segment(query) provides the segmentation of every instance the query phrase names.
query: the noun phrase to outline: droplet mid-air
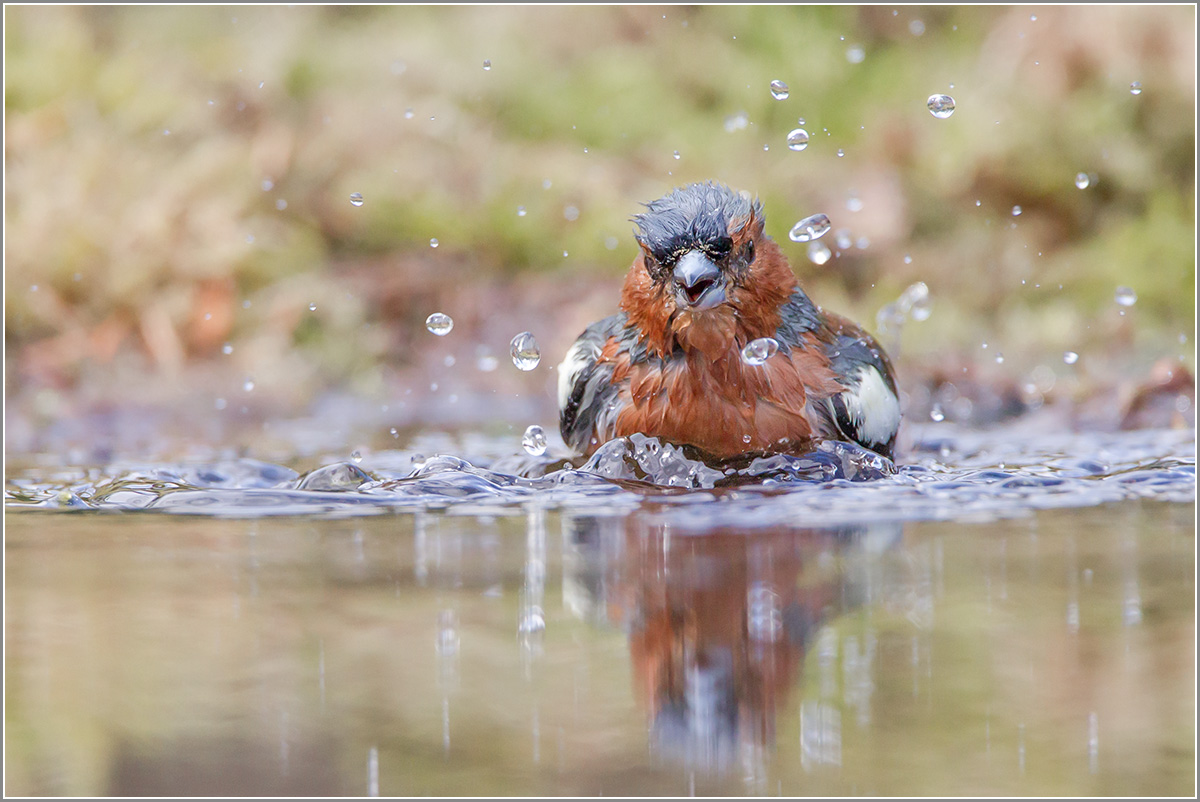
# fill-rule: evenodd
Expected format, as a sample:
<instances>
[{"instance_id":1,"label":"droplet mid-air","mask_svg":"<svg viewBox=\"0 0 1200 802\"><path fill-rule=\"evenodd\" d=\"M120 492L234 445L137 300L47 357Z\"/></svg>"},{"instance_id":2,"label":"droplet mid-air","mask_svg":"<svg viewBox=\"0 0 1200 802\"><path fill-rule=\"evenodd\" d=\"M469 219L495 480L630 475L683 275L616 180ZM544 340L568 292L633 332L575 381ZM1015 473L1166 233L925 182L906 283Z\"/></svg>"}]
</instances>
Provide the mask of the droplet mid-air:
<instances>
[{"instance_id":1,"label":"droplet mid-air","mask_svg":"<svg viewBox=\"0 0 1200 802\"><path fill-rule=\"evenodd\" d=\"M540 362L540 351L536 340L532 334L526 331L515 336L510 343L510 353L514 365L519 369L525 371L530 371L536 368Z\"/></svg>"},{"instance_id":2,"label":"droplet mid-air","mask_svg":"<svg viewBox=\"0 0 1200 802\"><path fill-rule=\"evenodd\" d=\"M927 106L931 114L937 118L942 119L948 118L954 113L955 107L955 101L951 96L943 94L934 94L929 97L927 101Z\"/></svg>"},{"instance_id":3,"label":"droplet mid-air","mask_svg":"<svg viewBox=\"0 0 1200 802\"><path fill-rule=\"evenodd\" d=\"M435 312L428 316L425 323L427 330L438 336L444 336L452 330L454 323L450 316L440 312Z\"/></svg>"},{"instance_id":4,"label":"droplet mid-air","mask_svg":"<svg viewBox=\"0 0 1200 802\"><path fill-rule=\"evenodd\" d=\"M807 131L802 128L796 128L789 133L786 140L788 148L794 151L803 151L808 145L810 137Z\"/></svg>"},{"instance_id":5,"label":"droplet mid-air","mask_svg":"<svg viewBox=\"0 0 1200 802\"><path fill-rule=\"evenodd\" d=\"M823 213L817 213L796 223L789 232L789 238L795 242L807 242L818 239L831 229L831 223L827 215Z\"/></svg>"},{"instance_id":6,"label":"droplet mid-air","mask_svg":"<svg viewBox=\"0 0 1200 802\"><path fill-rule=\"evenodd\" d=\"M531 455L536 456L540 456L544 454L547 448L547 438L544 430L541 426L535 425L529 425L525 431L522 440L522 444L525 451Z\"/></svg>"},{"instance_id":7,"label":"droplet mid-air","mask_svg":"<svg viewBox=\"0 0 1200 802\"><path fill-rule=\"evenodd\" d=\"M753 340L742 349L742 358L745 363L752 366L758 366L763 364L779 350L779 342L769 336Z\"/></svg>"}]
</instances>

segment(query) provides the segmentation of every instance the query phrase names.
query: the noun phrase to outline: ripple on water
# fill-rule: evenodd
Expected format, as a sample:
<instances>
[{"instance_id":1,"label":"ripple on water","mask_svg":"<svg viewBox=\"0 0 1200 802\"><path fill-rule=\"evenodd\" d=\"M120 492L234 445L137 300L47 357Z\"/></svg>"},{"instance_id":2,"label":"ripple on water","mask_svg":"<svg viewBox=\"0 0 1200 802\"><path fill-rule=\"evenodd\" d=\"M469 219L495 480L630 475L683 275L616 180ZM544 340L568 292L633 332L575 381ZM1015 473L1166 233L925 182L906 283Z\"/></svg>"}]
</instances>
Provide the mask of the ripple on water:
<instances>
[{"instance_id":1,"label":"ripple on water","mask_svg":"<svg viewBox=\"0 0 1200 802\"><path fill-rule=\"evenodd\" d=\"M840 525L883 520L972 520L1008 518L1051 507L1083 507L1138 498L1189 503L1195 500L1195 431L1161 430L1103 433L1024 434L1004 429L983 432L957 429L946 424L911 426L915 439L898 464L853 445L827 441L803 456L765 455L711 466L687 450L640 434L608 442L587 459L512 452L509 439L496 438L490 456L421 455L400 451L373 452L361 465L334 461L302 474L278 464L247 459L191 464L113 464L102 469L61 467L20 471L6 478L6 510L122 511L139 510L214 516L255 517L282 515L364 516L391 511L452 509L463 514L519 512L524 508L594 509L601 506L619 513L653 500L656 511L684 530L724 525L769 526L803 520L810 525Z\"/></svg>"}]
</instances>

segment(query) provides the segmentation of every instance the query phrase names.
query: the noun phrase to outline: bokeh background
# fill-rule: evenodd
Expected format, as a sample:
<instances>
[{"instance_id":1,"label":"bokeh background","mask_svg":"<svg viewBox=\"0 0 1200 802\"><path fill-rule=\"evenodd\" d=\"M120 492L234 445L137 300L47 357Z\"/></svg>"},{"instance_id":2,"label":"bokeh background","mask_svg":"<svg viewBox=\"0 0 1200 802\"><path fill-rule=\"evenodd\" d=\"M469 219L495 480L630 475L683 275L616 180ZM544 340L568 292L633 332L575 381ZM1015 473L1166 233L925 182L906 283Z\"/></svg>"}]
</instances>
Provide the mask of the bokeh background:
<instances>
[{"instance_id":1,"label":"bokeh background","mask_svg":"<svg viewBox=\"0 0 1200 802\"><path fill-rule=\"evenodd\" d=\"M5 7L5 391L7 452L177 453L218 444L276 458L308 451L388 446L419 431L519 432L534 421L554 430L554 366L584 325L615 310L622 275L635 254L630 217L644 203L687 181L718 179L763 198L768 226L812 297L881 333L897 361L909 417L983 425L1022 412L1057 409L1063 426L1128 426L1146 388L1168 388L1155 425L1193 425L1195 351L1195 7L980 7ZM818 211L830 215L829 259L818 265L786 235L794 222ZM929 287L929 316L885 327L877 314L917 281ZM509 340L526 329L542 344L542 364L523 374L508 359ZM954 96L955 113L939 120L925 106L934 92ZM454 317L453 332L435 338L423 324L435 310ZM804 151L789 150L785 138L802 117L812 140ZM1116 303L1119 286L1137 295L1132 307ZM786 99L771 95L772 80L788 84Z\"/></svg>"}]
</instances>

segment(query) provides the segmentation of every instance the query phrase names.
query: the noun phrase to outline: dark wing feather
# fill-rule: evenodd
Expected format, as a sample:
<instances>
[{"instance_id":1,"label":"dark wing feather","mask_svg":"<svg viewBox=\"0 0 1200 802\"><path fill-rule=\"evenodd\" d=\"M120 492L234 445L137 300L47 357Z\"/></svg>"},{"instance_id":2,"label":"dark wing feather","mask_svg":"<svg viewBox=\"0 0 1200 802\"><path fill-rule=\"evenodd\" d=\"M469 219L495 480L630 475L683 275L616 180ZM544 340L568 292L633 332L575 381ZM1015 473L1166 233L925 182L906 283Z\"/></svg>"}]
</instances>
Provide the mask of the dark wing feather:
<instances>
[{"instance_id":1,"label":"dark wing feather","mask_svg":"<svg viewBox=\"0 0 1200 802\"><path fill-rule=\"evenodd\" d=\"M576 452L584 451L595 431L600 413L614 403L620 388L611 381L616 364L612 361L600 359L602 351L612 338L627 339L626 314L619 313L592 324L584 331L571 348L559 369L560 431L565 443Z\"/></svg>"}]
</instances>

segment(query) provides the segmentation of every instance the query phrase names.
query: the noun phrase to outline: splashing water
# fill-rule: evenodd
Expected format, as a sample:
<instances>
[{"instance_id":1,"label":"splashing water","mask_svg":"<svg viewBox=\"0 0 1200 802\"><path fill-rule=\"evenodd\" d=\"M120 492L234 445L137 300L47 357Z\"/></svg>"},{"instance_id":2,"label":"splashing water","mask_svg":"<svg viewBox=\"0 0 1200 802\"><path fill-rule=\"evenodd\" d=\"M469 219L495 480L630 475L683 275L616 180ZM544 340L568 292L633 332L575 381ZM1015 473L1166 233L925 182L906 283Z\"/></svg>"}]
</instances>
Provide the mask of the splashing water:
<instances>
[{"instance_id":1,"label":"splashing water","mask_svg":"<svg viewBox=\"0 0 1200 802\"><path fill-rule=\"evenodd\" d=\"M1130 84L1130 93L1133 95L1140 95L1142 92L1142 85L1140 81L1135 81Z\"/></svg>"},{"instance_id":2,"label":"splashing water","mask_svg":"<svg viewBox=\"0 0 1200 802\"><path fill-rule=\"evenodd\" d=\"M927 100L927 107L932 115L937 118L942 119L948 118L954 113L956 105L954 100L951 96L943 94L933 94Z\"/></svg>"},{"instance_id":3,"label":"splashing water","mask_svg":"<svg viewBox=\"0 0 1200 802\"><path fill-rule=\"evenodd\" d=\"M770 82L770 91L773 98L780 101L787 99L789 96L789 89L787 84L780 80L774 80Z\"/></svg>"},{"instance_id":4,"label":"splashing water","mask_svg":"<svg viewBox=\"0 0 1200 802\"><path fill-rule=\"evenodd\" d=\"M350 201L353 206L357 207L361 207L364 203L364 198L361 193L355 192L350 195Z\"/></svg>"},{"instance_id":5,"label":"splashing water","mask_svg":"<svg viewBox=\"0 0 1200 802\"><path fill-rule=\"evenodd\" d=\"M798 221L789 232L789 237L792 241L801 243L819 239L831 229L832 225L828 216L823 213L818 213Z\"/></svg>"},{"instance_id":6,"label":"splashing water","mask_svg":"<svg viewBox=\"0 0 1200 802\"><path fill-rule=\"evenodd\" d=\"M428 331L438 336L445 336L453 329L454 321L450 316L440 312L436 312L429 315L426 319L425 324Z\"/></svg>"},{"instance_id":7,"label":"splashing water","mask_svg":"<svg viewBox=\"0 0 1200 802\"><path fill-rule=\"evenodd\" d=\"M753 340L742 349L742 359L747 365L758 366L765 364L768 359L779 351L779 342L772 337L764 337Z\"/></svg>"},{"instance_id":8,"label":"splashing water","mask_svg":"<svg viewBox=\"0 0 1200 802\"><path fill-rule=\"evenodd\" d=\"M526 331L515 336L510 343L510 353L514 366L523 371L530 371L536 368L540 362L540 352L537 341L531 333Z\"/></svg>"}]
</instances>

